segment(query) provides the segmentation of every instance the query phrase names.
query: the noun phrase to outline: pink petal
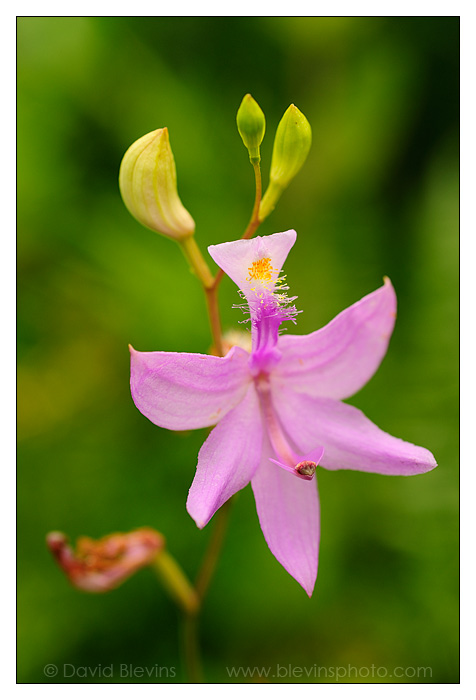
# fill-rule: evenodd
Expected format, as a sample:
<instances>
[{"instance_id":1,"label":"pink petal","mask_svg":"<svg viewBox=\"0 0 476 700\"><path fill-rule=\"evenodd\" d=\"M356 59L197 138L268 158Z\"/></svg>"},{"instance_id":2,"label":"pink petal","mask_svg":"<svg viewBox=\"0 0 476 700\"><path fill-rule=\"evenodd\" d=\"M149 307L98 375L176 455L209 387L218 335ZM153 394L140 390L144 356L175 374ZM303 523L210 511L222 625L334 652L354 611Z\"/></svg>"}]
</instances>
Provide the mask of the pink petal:
<instances>
[{"instance_id":1,"label":"pink petal","mask_svg":"<svg viewBox=\"0 0 476 700\"><path fill-rule=\"evenodd\" d=\"M428 450L392 436L381 430L373 423L357 408L333 399L312 398L304 394L295 394L290 391L279 390L273 391L273 403L286 432L299 450L304 452L310 449L318 443L324 445L324 453L319 465L330 470L348 469L392 475L411 475L423 473L431 470L437 466L435 459Z\"/></svg>"},{"instance_id":2,"label":"pink petal","mask_svg":"<svg viewBox=\"0 0 476 700\"><path fill-rule=\"evenodd\" d=\"M308 335L284 335L279 338L278 348L284 355L275 370L275 376L283 379L288 387L311 396L342 399L351 396L366 384L376 371L386 352L395 321L396 313L396 295L389 279L385 277L385 284L342 312L323 328Z\"/></svg>"},{"instance_id":3,"label":"pink petal","mask_svg":"<svg viewBox=\"0 0 476 700\"><path fill-rule=\"evenodd\" d=\"M213 259L244 293L248 298L250 290L260 286L255 280L249 281L250 274L249 270L253 263L263 258L270 258L270 265L274 269L273 280L275 280L283 266L288 254L296 239L296 233L293 229L282 233L277 233L263 237L258 237L248 240L243 239L216 245L209 246L208 251ZM266 285L267 291L272 291L274 284Z\"/></svg>"},{"instance_id":4,"label":"pink petal","mask_svg":"<svg viewBox=\"0 0 476 700\"><path fill-rule=\"evenodd\" d=\"M214 425L244 397L250 380L248 365L249 356L247 352L234 346L224 358L200 354L165 352L139 352L131 348L131 392L135 405L150 420L158 426L172 430L183 430L199 428Z\"/></svg>"},{"instance_id":5,"label":"pink petal","mask_svg":"<svg viewBox=\"0 0 476 700\"><path fill-rule=\"evenodd\" d=\"M239 405L230 411L212 431L200 450L196 475L190 489L187 504L187 510L200 528L204 527L219 507L238 491L245 487L250 481L260 461L262 442L262 425L258 398L253 384Z\"/></svg>"},{"instance_id":6,"label":"pink petal","mask_svg":"<svg viewBox=\"0 0 476 700\"><path fill-rule=\"evenodd\" d=\"M252 484L260 525L269 548L276 558L307 592L310 597L313 591L317 575L319 539L319 501L315 482L300 479L268 461L274 454L266 439L261 464L252 480Z\"/></svg>"}]
</instances>

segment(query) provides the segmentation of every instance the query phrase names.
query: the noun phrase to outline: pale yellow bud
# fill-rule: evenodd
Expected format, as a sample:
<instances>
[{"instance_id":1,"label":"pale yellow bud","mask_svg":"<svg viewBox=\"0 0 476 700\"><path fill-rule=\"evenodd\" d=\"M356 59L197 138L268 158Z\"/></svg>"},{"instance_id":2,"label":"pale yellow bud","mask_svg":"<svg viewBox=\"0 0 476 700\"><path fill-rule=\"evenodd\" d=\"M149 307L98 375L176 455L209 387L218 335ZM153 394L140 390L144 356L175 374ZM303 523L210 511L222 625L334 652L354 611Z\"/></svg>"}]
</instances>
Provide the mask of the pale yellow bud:
<instances>
[{"instance_id":1,"label":"pale yellow bud","mask_svg":"<svg viewBox=\"0 0 476 700\"><path fill-rule=\"evenodd\" d=\"M124 203L131 214L143 225L170 238L182 240L194 234L195 222L183 205L178 195L175 162L169 141L168 128L161 128L147 134L133 143L124 155L119 171L119 186Z\"/></svg>"}]
</instances>

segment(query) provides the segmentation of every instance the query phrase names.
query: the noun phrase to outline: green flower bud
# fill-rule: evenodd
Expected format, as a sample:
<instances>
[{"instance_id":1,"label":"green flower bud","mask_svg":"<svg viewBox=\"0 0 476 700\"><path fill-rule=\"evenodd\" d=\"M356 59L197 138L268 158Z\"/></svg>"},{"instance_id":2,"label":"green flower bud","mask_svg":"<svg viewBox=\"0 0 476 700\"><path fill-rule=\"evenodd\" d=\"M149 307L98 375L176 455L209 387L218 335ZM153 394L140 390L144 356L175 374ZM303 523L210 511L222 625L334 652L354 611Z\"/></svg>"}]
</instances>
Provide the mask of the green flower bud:
<instances>
[{"instance_id":1,"label":"green flower bud","mask_svg":"<svg viewBox=\"0 0 476 700\"><path fill-rule=\"evenodd\" d=\"M161 128L147 134L133 143L124 155L119 171L119 187L124 202L128 210L140 223L153 230L176 240L183 240L194 234L195 226L194 220L182 204L177 191L176 169L167 128Z\"/></svg>"},{"instance_id":2,"label":"green flower bud","mask_svg":"<svg viewBox=\"0 0 476 700\"><path fill-rule=\"evenodd\" d=\"M260 152L259 148L264 137L266 124L265 120L265 116L258 104L249 93L243 99L237 113L236 119L238 130L243 141L249 152L250 162L255 163L260 163Z\"/></svg>"},{"instance_id":3,"label":"green flower bud","mask_svg":"<svg viewBox=\"0 0 476 700\"><path fill-rule=\"evenodd\" d=\"M309 152L312 140L311 127L306 118L295 105L291 104L284 114L277 128L273 149L269 185L260 205L259 212L259 218L262 222L273 210L281 194L301 168L305 161Z\"/></svg>"}]
</instances>

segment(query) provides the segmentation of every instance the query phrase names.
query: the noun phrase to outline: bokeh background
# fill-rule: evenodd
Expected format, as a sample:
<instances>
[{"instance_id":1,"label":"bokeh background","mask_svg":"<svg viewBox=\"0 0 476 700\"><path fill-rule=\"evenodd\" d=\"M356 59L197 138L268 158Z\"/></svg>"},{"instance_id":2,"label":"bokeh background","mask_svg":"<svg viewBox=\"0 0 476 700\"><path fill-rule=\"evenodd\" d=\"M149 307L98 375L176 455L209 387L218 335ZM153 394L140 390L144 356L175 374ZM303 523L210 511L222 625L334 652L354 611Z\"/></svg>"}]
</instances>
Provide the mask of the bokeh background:
<instances>
[{"instance_id":1,"label":"bokeh background","mask_svg":"<svg viewBox=\"0 0 476 700\"><path fill-rule=\"evenodd\" d=\"M95 682L92 678L64 677L63 664L96 667L114 664L115 675L96 682L128 682L116 672L120 665L174 667L176 676L152 681L184 682L176 609L146 569L115 591L99 597L73 591L45 548L45 534L51 530L94 537L147 525L165 533L171 551L193 578L210 535L211 525L201 533L185 511L185 501L205 431L177 435L155 427L136 410L130 397L128 343L141 350L207 351L210 343L205 306L198 283L188 272L177 246L141 227L123 207L116 182L122 154L134 140L157 127L168 126L177 166L180 197L197 222L196 240L202 247L242 236L253 202L253 173L234 122L242 96L250 91L266 113L268 130L261 152L266 185L275 127L291 101L307 115L314 133L309 159L261 230L262 235L295 227L299 237L285 268L300 309L298 333L311 332L390 277L398 293L399 315L389 352L376 376L351 401L386 431L432 450L440 466L430 474L411 478L319 470L322 519L320 566L316 590L311 600L270 554L260 531L250 487L236 498L223 554L203 610L201 636L206 677L211 682L266 682L261 673L230 679L226 667L304 667L385 667L388 677L347 676L349 682L458 683L458 227L459 21L457 17L298 18L24 17L18 19L18 673L19 682ZM238 300L234 285L226 279L220 291L223 325L236 328L242 314L231 308ZM51 680L42 671L51 662L61 671ZM392 676L395 666L411 669L401 680ZM310 682L333 682L333 678L310 676ZM417 667L432 668L421 677Z\"/></svg>"}]
</instances>

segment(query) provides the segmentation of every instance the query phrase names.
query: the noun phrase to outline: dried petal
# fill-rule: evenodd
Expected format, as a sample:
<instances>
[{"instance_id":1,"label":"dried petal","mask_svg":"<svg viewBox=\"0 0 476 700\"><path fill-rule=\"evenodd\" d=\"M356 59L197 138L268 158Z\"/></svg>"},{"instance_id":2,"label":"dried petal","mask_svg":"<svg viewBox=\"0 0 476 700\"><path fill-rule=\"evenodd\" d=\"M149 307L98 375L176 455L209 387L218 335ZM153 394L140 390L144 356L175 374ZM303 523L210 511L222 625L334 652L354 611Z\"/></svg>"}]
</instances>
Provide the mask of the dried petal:
<instances>
[{"instance_id":1,"label":"dried petal","mask_svg":"<svg viewBox=\"0 0 476 700\"><path fill-rule=\"evenodd\" d=\"M161 534L150 528L143 528L127 533L114 533L97 540L86 537L79 537L75 552L69 545L67 536L59 532L48 533L46 540L47 545L58 563L74 586L84 591L95 593L106 592L115 588L141 568L150 564L156 556L165 546L165 539Z\"/></svg>"}]
</instances>

